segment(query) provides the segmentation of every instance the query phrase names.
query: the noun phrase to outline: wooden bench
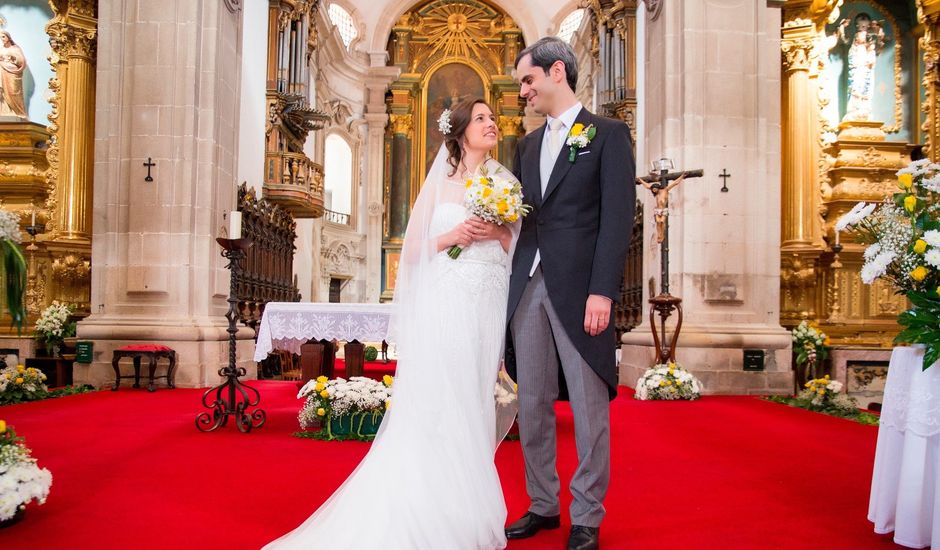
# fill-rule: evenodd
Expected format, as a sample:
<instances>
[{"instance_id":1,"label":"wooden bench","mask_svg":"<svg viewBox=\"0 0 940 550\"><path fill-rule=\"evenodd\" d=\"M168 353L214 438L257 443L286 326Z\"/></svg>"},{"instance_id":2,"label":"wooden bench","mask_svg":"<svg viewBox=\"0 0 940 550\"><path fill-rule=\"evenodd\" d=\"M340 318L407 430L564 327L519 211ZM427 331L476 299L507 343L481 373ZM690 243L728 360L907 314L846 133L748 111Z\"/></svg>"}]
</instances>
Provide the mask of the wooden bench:
<instances>
[{"instance_id":1,"label":"wooden bench","mask_svg":"<svg viewBox=\"0 0 940 550\"><path fill-rule=\"evenodd\" d=\"M116 349L113 353L112 364L115 374L115 381L112 391L118 391L121 379L134 378L133 388L140 388L140 371L142 358L147 357L149 364L149 380L148 391L152 392L156 390L154 383L157 378L166 379L169 388L175 388L176 352L170 347L154 344L135 344ZM134 374L124 376L120 375L119 363L122 358L132 358L134 367ZM168 366L165 376L155 376L158 360L164 358L168 360Z\"/></svg>"}]
</instances>

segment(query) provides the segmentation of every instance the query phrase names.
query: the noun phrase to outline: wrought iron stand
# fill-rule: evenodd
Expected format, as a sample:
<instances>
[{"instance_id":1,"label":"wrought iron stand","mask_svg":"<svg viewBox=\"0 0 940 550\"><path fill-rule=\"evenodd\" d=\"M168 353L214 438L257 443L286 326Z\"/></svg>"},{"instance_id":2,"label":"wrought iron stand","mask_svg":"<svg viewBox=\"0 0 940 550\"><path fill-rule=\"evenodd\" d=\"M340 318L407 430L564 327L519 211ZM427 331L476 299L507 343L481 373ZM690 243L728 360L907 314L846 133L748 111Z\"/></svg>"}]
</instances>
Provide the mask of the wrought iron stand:
<instances>
[{"instance_id":1,"label":"wrought iron stand","mask_svg":"<svg viewBox=\"0 0 940 550\"><path fill-rule=\"evenodd\" d=\"M215 240L223 247L222 255L230 262L227 266L231 274L230 294L228 299L229 307L226 317L229 323L227 331L229 335L229 365L219 370L219 375L227 378L222 384L205 392L202 399L203 406L212 410L198 414L196 418L196 426L200 431L209 432L227 425L229 416L234 416L236 425L240 432L247 433L252 429L261 427L266 419L266 413L260 408L248 413L248 408L257 406L260 402L260 394L256 389L241 383L238 377L246 375L246 369L236 366L236 341L238 314L235 286L238 263L246 257L246 251L254 243L248 238L228 239L219 237ZM214 402L210 398L214 393Z\"/></svg>"}]
</instances>

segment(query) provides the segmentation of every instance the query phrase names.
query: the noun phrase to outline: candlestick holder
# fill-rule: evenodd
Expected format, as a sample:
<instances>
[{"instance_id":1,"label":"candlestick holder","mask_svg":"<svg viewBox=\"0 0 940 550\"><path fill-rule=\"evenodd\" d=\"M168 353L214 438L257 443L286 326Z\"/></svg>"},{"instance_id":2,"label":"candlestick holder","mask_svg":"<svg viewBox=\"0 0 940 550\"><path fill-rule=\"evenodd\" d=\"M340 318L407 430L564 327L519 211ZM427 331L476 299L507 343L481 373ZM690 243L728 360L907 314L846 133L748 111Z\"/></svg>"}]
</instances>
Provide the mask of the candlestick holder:
<instances>
[{"instance_id":1,"label":"candlestick holder","mask_svg":"<svg viewBox=\"0 0 940 550\"><path fill-rule=\"evenodd\" d=\"M248 413L248 407L256 407L260 402L260 393L256 389L241 382L238 377L246 375L246 370L236 365L236 340L238 315L235 278L238 265L245 257L253 242L248 238L230 239L220 237L216 239L222 248L222 256L229 260L227 267L230 271L230 290L228 299L229 307L226 317L229 324L227 331L229 335L229 361L227 366L219 370L219 375L225 377L225 382L205 392L202 398L203 406L212 410L196 415L196 426L201 431L210 432L226 425L230 416L234 417L237 428L244 434L263 425L266 419L266 413L260 408Z\"/></svg>"}]
</instances>

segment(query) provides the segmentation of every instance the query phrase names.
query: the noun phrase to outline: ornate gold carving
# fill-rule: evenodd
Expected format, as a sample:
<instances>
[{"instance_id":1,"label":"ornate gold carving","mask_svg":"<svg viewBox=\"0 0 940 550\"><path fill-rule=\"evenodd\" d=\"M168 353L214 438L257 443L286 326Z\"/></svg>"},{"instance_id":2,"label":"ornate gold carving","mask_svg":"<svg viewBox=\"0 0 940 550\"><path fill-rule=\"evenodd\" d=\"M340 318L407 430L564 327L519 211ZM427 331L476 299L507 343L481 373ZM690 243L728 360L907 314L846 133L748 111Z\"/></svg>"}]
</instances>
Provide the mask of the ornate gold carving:
<instances>
[{"instance_id":1,"label":"ornate gold carving","mask_svg":"<svg viewBox=\"0 0 940 550\"><path fill-rule=\"evenodd\" d=\"M783 54L784 66L785 70L792 71L804 71L810 69L810 64L811 54L816 42L812 39L798 39L796 40L783 40L781 43L781 50Z\"/></svg>"},{"instance_id":2,"label":"ornate gold carving","mask_svg":"<svg viewBox=\"0 0 940 550\"><path fill-rule=\"evenodd\" d=\"M414 129L413 116L410 114L390 114L390 126L394 134L401 135L410 135Z\"/></svg>"},{"instance_id":3,"label":"ornate gold carving","mask_svg":"<svg viewBox=\"0 0 940 550\"><path fill-rule=\"evenodd\" d=\"M523 120L521 116L512 116L500 115L498 121L500 132L502 136L516 136L521 134Z\"/></svg>"},{"instance_id":4,"label":"ornate gold carving","mask_svg":"<svg viewBox=\"0 0 940 550\"><path fill-rule=\"evenodd\" d=\"M54 278L70 283L84 283L90 281L90 261L84 259L78 255L70 253L60 258L54 259L51 268Z\"/></svg>"}]
</instances>

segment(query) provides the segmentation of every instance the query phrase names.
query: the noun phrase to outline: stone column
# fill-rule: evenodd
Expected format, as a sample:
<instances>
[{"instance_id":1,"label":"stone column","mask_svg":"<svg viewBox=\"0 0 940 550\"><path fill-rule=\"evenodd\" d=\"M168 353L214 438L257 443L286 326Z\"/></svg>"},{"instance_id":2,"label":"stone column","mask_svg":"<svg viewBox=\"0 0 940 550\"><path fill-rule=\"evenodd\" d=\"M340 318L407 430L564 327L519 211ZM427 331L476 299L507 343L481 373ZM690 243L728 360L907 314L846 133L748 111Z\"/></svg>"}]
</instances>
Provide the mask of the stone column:
<instances>
[{"instance_id":1,"label":"stone column","mask_svg":"<svg viewBox=\"0 0 940 550\"><path fill-rule=\"evenodd\" d=\"M645 121L645 149L649 158L637 158L638 173L646 173L652 159L670 157L679 169L704 169L705 178L686 181L670 194L670 285L672 293L682 298L685 315L677 355L678 362L702 379L706 393L785 393L791 389L789 334L779 324L780 165L780 107L777 94L780 76L779 8L765 2L727 1L719 2L672 2L665 5L659 18L646 26ZM655 355L648 315L642 325L622 337L620 381L631 386L653 361ZM660 260L652 214L655 204L650 193L640 187L637 194L645 203L644 280L659 280ZM763 371L743 371L743 352L746 348L764 351ZM732 175L725 194L719 176L725 168Z\"/></svg>"},{"instance_id":2,"label":"stone column","mask_svg":"<svg viewBox=\"0 0 940 550\"><path fill-rule=\"evenodd\" d=\"M134 0L101 0L99 22L93 242L92 315L79 325L79 338L94 340L94 364L75 370L75 383L108 383L114 379L110 364L112 349L134 342L153 342L170 346L178 352L178 386L207 386L219 381L217 372L228 360L226 302L229 292L229 275L215 238L224 234L227 212L235 207L240 80L242 15L236 4L207 0L168 0L164 2L138 2ZM239 334L239 363L253 375L251 331L244 327ZM147 157L156 163L151 172L154 181L145 181Z\"/></svg>"},{"instance_id":3,"label":"stone column","mask_svg":"<svg viewBox=\"0 0 940 550\"><path fill-rule=\"evenodd\" d=\"M390 83L399 77L400 67L386 67L387 51L370 53L371 65L366 83L368 93L365 117L367 126L365 147L366 155L365 180L364 184L366 197L365 222L360 226L365 235L366 290L363 299L367 302L378 302L382 291L382 257L384 201L385 163L385 129L389 121L389 116L386 111L385 94Z\"/></svg>"}]
</instances>

